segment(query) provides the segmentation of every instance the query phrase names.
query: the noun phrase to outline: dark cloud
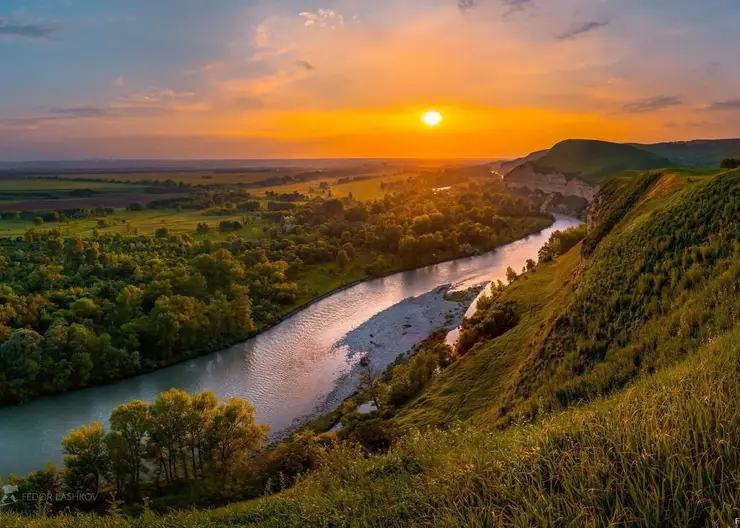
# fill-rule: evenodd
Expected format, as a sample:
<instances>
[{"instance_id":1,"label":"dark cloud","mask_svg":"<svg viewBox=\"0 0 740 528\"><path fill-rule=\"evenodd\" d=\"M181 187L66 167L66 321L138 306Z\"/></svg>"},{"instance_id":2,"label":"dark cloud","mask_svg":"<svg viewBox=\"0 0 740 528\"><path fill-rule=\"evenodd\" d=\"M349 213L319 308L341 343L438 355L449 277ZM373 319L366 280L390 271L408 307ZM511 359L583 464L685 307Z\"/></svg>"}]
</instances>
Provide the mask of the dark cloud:
<instances>
[{"instance_id":1,"label":"dark cloud","mask_svg":"<svg viewBox=\"0 0 740 528\"><path fill-rule=\"evenodd\" d=\"M683 104L683 102L679 97L671 96L654 96L649 98L629 103L623 106L622 110L627 113L644 113L658 110Z\"/></svg>"},{"instance_id":2,"label":"dark cloud","mask_svg":"<svg viewBox=\"0 0 740 528\"><path fill-rule=\"evenodd\" d=\"M502 0L503 4L509 9L509 12L521 11L525 9L534 5L534 0Z\"/></svg>"},{"instance_id":3,"label":"dark cloud","mask_svg":"<svg viewBox=\"0 0 740 528\"><path fill-rule=\"evenodd\" d=\"M295 63L299 66L307 70L314 70L315 68L316 67L307 61L303 60L299 60Z\"/></svg>"},{"instance_id":4,"label":"dark cloud","mask_svg":"<svg viewBox=\"0 0 740 528\"><path fill-rule=\"evenodd\" d=\"M518 12L534 5L534 0L499 0L507 9L507 14ZM461 11L466 12L480 5L485 0L457 0L457 6Z\"/></svg>"},{"instance_id":5,"label":"dark cloud","mask_svg":"<svg viewBox=\"0 0 740 528\"><path fill-rule=\"evenodd\" d=\"M610 21L588 21L575 26L567 32L561 34L556 37L559 40L568 40L576 38L580 36L600 29L609 25Z\"/></svg>"},{"instance_id":6,"label":"dark cloud","mask_svg":"<svg viewBox=\"0 0 740 528\"><path fill-rule=\"evenodd\" d=\"M0 16L0 37L8 37L23 38L41 40L50 40L54 38L54 30L52 27L34 23L25 23L19 22Z\"/></svg>"},{"instance_id":7,"label":"dark cloud","mask_svg":"<svg viewBox=\"0 0 740 528\"><path fill-rule=\"evenodd\" d=\"M457 0L457 4L458 8L462 11L466 11L476 6L478 2L478 0Z\"/></svg>"},{"instance_id":8,"label":"dark cloud","mask_svg":"<svg viewBox=\"0 0 740 528\"><path fill-rule=\"evenodd\" d=\"M64 116L72 118L99 117L109 115L108 109L94 106L79 106L77 107L54 107L49 109L49 113L61 116Z\"/></svg>"},{"instance_id":9,"label":"dark cloud","mask_svg":"<svg viewBox=\"0 0 740 528\"><path fill-rule=\"evenodd\" d=\"M715 102L711 104L707 107L711 110L740 110L740 98L736 99Z\"/></svg>"}]
</instances>

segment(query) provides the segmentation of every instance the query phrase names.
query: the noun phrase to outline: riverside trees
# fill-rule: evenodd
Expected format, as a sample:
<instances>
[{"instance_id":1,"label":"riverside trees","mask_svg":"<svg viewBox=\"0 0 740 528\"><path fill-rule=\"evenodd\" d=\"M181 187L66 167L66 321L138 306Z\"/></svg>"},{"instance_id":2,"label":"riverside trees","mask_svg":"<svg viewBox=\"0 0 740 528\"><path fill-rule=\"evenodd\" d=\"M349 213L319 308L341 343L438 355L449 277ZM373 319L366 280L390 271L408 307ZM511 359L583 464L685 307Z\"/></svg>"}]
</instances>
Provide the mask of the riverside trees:
<instances>
[{"instance_id":1,"label":"riverside trees","mask_svg":"<svg viewBox=\"0 0 740 528\"><path fill-rule=\"evenodd\" d=\"M74 502L76 497L96 497L104 486L114 488L119 497L132 500L139 499L144 477L156 487L212 478L225 483L236 469L246 464L251 453L262 448L269 427L255 423L253 406L245 400L234 398L221 404L210 391L192 396L175 388L159 395L151 405L137 400L113 409L110 419L110 430L106 432L98 421L71 431L62 441L65 468L60 473L50 466L43 472L35 472L24 478L12 478L19 488L34 494L44 492L48 502ZM19 509L31 509L37 505L20 502ZM76 504L81 507L90 505Z\"/></svg>"},{"instance_id":2,"label":"riverside trees","mask_svg":"<svg viewBox=\"0 0 740 528\"><path fill-rule=\"evenodd\" d=\"M27 401L35 397L113 381L232 344L271 324L293 307L346 281L487 251L548 225L552 219L539 213L534 204L492 183L471 185L443 193L406 191L370 203L335 199L300 204L289 211L269 211L275 224L256 239L244 240L235 233L228 241L195 240L189 236L162 232L157 236L94 233L90 236L66 236L58 229L28 231L25 237L0 239L0 405Z\"/></svg>"}]
</instances>

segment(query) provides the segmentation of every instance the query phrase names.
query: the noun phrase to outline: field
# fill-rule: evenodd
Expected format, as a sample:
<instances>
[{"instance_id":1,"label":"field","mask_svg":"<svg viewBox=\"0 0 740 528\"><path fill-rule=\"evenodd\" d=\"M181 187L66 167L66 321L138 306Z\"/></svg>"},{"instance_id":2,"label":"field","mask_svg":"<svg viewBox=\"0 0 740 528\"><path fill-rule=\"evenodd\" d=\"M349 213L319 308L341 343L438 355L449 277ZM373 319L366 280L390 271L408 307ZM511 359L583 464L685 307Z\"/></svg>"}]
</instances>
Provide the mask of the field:
<instances>
[{"instance_id":1,"label":"field","mask_svg":"<svg viewBox=\"0 0 740 528\"><path fill-rule=\"evenodd\" d=\"M92 236L96 230L100 234L128 234L153 235L158 228L166 228L170 234L187 234L196 239L207 239L220 240L228 238L228 233L219 233L218 226L220 221L245 221L245 215L237 213L225 216L206 215L201 211L179 211L172 209L152 209L141 211L128 211L121 209L111 215L99 218L71 219L60 222L49 222L37 227L33 220L17 219L0 219L0 236L21 236L31 229L60 229L62 236ZM264 229L275 224L253 218L244 229L237 232L241 239L254 240L262 236ZM207 223L212 231L206 235L196 234L196 228L199 223Z\"/></svg>"},{"instance_id":2,"label":"field","mask_svg":"<svg viewBox=\"0 0 740 528\"><path fill-rule=\"evenodd\" d=\"M38 228L44 229L59 228L63 235L91 235L95 232L151 235L159 228L166 227L171 234L188 234L197 238L205 238L196 234L197 224L204 222L214 229L207 237L217 240L226 238L229 234L219 234L217 228L220 221L240 221L249 225L238 234L248 239L258 238L264 229L273 225L253 215L246 216L240 212L229 215L209 216L200 211L161 209L131 212L126 209L134 202L145 206L151 202L184 197L203 192L217 193L237 189L247 192L262 204L262 211L267 209L266 201L273 199L272 193L279 195L297 192L309 199L335 197L369 201L380 199L391 190L382 188L382 184L401 185L411 178L440 174L435 167L413 170L406 166L360 167L309 171L299 169L234 172L184 171L178 172L84 173L38 176L0 175L0 212L13 211L58 211L78 208L91 209L98 207L114 208L116 212L103 218L66 219L61 222L48 222L39 227L32 218L4 218L0 220L0 236L23 236L29 229ZM306 177L307 181L270 185L258 184L276 176ZM191 186L182 188L164 183L168 181L187 184ZM151 192L158 187L160 192Z\"/></svg>"}]
</instances>

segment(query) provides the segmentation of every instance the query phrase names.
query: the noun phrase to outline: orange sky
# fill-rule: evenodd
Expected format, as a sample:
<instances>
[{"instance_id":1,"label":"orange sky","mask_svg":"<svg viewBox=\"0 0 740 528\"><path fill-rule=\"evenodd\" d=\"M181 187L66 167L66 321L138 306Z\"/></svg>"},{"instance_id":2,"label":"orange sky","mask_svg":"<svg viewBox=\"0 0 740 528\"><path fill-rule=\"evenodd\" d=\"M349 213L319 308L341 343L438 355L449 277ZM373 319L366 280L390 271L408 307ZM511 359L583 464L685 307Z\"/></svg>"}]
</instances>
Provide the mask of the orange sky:
<instances>
[{"instance_id":1,"label":"orange sky","mask_svg":"<svg viewBox=\"0 0 740 528\"><path fill-rule=\"evenodd\" d=\"M174 32L163 39L190 38L187 45L205 51L163 60L158 47L115 65L105 62L106 78L77 87L71 75L57 91L18 97L20 103L0 105L0 157L393 157L509 157L544 148L569 137L641 142L740 135L731 84L738 80L736 70L706 41L714 28L692 25L692 17L658 9L642 9L637 2L566 0L557 6L531 0L482 0L473 9L460 9L455 0L379 1L372 4L349 0L327 1L323 10L305 8L296 0L288 0L279 11L262 1L247 9L224 10L220 32ZM429 128L421 122L421 114L432 107L445 115L439 127ZM26 46L65 46L65 38L58 41ZM712 78L696 72L715 66Z\"/></svg>"}]
</instances>

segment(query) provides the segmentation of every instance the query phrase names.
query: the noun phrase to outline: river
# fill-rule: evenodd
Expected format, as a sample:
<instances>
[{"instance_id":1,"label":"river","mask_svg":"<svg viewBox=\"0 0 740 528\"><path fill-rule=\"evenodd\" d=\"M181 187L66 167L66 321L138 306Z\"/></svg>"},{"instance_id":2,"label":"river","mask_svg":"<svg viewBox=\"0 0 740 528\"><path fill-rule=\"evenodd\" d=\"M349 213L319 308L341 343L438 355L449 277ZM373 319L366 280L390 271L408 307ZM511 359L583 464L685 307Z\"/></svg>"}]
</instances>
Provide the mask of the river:
<instances>
[{"instance_id":1,"label":"river","mask_svg":"<svg viewBox=\"0 0 740 528\"><path fill-rule=\"evenodd\" d=\"M375 315L410 297L418 296L445 284L468 286L487 281L505 280L507 266L520 271L527 259L536 260L538 251L553 231L578 225L580 220L556 214L556 222L549 228L486 254L444 263L365 282L327 297L254 338L225 350L194 359L148 374L107 385L40 399L22 406L0 409L0 475L23 474L42 467L46 461L62 464L61 439L71 429L94 420L106 423L111 410L120 404L134 400L152 401L160 392L176 387L192 393L211 389L219 398L245 397L255 405L257 422L270 424L274 433L284 431L302 417L308 416L319 406L331 406L352 393L355 388L342 381L361 356L343 343L343 337Z\"/></svg>"}]
</instances>

